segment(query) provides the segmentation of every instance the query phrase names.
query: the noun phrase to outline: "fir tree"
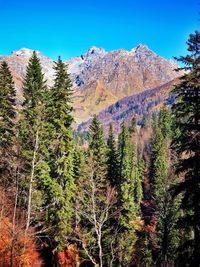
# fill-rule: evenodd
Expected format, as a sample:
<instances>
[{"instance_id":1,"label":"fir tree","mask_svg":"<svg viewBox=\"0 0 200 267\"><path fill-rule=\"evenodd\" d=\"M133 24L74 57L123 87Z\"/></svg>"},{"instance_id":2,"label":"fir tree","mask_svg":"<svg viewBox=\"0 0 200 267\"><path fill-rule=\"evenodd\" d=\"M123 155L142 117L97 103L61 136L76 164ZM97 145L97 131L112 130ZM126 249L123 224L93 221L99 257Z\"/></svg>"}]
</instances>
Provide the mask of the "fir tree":
<instances>
[{"instance_id":1,"label":"fir tree","mask_svg":"<svg viewBox=\"0 0 200 267\"><path fill-rule=\"evenodd\" d=\"M157 126L155 133L152 144L151 169L151 185L157 208L156 216L157 220L156 228L157 242L157 247L155 251L155 260L159 266L169 266L173 265L179 240L179 233L175 226L179 213L178 211L180 206L179 204L179 200L172 199L168 190L170 186L174 181L172 171L170 176L168 175L169 169L173 167L170 165L170 161L168 161L168 147L167 136L164 138L160 128Z\"/></svg>"},{"instance_id":2,"label":"fir tree","mask_svg":"<svg viewBox=\"0 0 200 267\"><path fill-rule=\"evenodd\" d=\"M143 197L143 188L144 174L144 161L142 157L141 156L138 160L136 166L135 164L134 181L135 194L134 192L135 201L138 205L138 209Z\"/></svg>"},{"instance_id":3,"label":"fir tree","mask_svg":"<svg viewBox=\"0 0 200 267\"><path fill-rule=\"evenodd\" d=\"M173 115L175 119L176 127L179 131L173 138L173 142L172 147L176 152L179 158L176 169L177 173L186 178L176 187L175 194L183 193L182 205L183 211L183 215L181 219L183 228L185 231L186 240L185 247L187 243L186 258L189 264L196 267L200 265L200 217L200 169L200 111L200 86L199 82L200 76L200 32L197 31L193 34L191 34L187 43L189 55L177 59L186 66L182 69L190 70L182 76L180 82L173 91L176 97L173 107ZM188 233L192 231L192 235Z\"/></svg>"},{"instance_id":4,"label":"fir tree","mask_svg":"<svg viewBox=\"0 0 200 267\"><path fill-rule=\"evenodd\" d=\"M155 134L156 130L156 129L158 125L156 114L154 111L151 116L151 129L153 134Z\"/></svg>"},{"instance_id":5,"label":"fir tree","mask_svg":"<svg viewBox=\"0 0 200 267\"><path fill-rule=\"evenodd\" d=\"M171 134L171 126L172 128L171 121L171 116L170 112L165 104L161 109L160 112L158 122L159 126L160 126L163 137L166 138L166 137L170 138Z\"/></svg>"},{"instance_id":6,"label":"fir tree","mask_svg":"<svg viewBox=\"0 0 200 267\"><path fill-rule=\"evenodd\" d=\"M19 123L20 142L21 148L21 159L23 163L21 175L25 179L21 179L21 196L24 196L24 203L27 207L27 216L25 236L31 223L32 203L34 191L37 189L37 174L36 167L40 157L40 146L43 133L44 111L44 95L47 87L39 60L35 52L34 52L30 59L28 65L23 87L24 91L24 99L23 106L22 117Z\"/></svg>"},{"instance_id":7,"label":"fir tree","mask_svg":"<svg viewBox=\"0 0 200 267\"><path fill-rule=\"evenodd\" d=\"M105 180L107 168L106 164L107 162L107 158L106 153L107 155L106 146L104 132L102 127L96 116L95 115L90 126L89 133L89 152L92 157L94 164L94 169L95 167L94 173L94 177L96 177L96 179L100 179L104 178Z\"/></svg>"},{"instance_id":8,"label":"fir tree","mask_svg":"<svg viewBox=\"0 0 200 267\"><path fill-rule=\"evenodd\" d=\"M108 140L107 141L107 147L108 145L107 154L107 175L110 182L112 186L118 187L118 163L116 145L115 140L114 138L112 125L110 124Z\"/></svg>"},{"instance_id":9,"label":"fir tree","mask_svg":"<svg viewBox=\"0 0 200 267\"><path fill-rule=\"evenodd\" d=\"M131 134L134 133L136 133L137 129L137 122L135 117L133 117L131 121L131 124L129 130Z\"/></svg>"},{"instance_id":10,"label":"fir tree","mask_svg":"<svg viewBox=\"0 0 200 267\"><path fill-rule=\"evenodd\" d=\"M159 202L161 203L163 198L165 194L166 188L167 167L167 160L166 147L165 145L163 136L161 131L160 128L157 128L152 144L151 159L151 171L150 169L151 175L151 183L153 190L154 195L158 201Z\"/></svg>"},{"instance_id":11,"label":"fir tree","mask_svg":"<svg viewBox=\"0 0 200 267\"><path fill-rule=\"evenodd\" d=\"M15 106L15 91L14 84L11 73L7 64L4 60L0 67L0 183L8 186L8 184L13 182L12 180L14 163L13 160L14 152L13 148L15 137L15 125L14 120L16 115Z\"/></svg>"},{"instance_id":12,"label":"fir tree","mask_svg":"<svg viewBox=\"0 0 200 267\"><path fill-rule=\"evenodd\" d=\"M7 64L4 60L1 64L0 69L0 147L4 147L9 146L13 144L14 128L14 123L13 121L15 117L16 113L14 105L15 105L15 96L16 98L13 79L11 73Z\"/></svg>"},{"instance_id":13,"label":"fir tree","mask_svg":"<svg viewBox=\"0 0 200 267\"><path fill-rule=\"evenodd\" d=\"M119 168L119 191L118 195L119 201L118 200L119 209L121 210L119 218L119 224L121 228L120 234L118 236L118 253L117 251L118 259L118 264L121 266L127 266L130 262L134 248L135 243L137 239L136 233L138 216L137 212L138 208L136 203L134 200L134 193L135 184L133 172L134 158L134 150L132 145L130 141L130 137L128 127L123 123L121 126L121 131L118 140L118 146Z\"/></svg>"},{"instance_id":14,"label":"fir tree","mask_svg":"<svg viewBox=\"0 0 200 267\"><path fill-rule=\"evenodd\" d=\"M47 105L46 116L49 142L48 143L47 152L45 161L41 162L39 168L41 172L40 179L41 185L45 193L46 205L50 207L47 210L47 217L51 227L53 227L53 237L59 250L64 248L71 236L73 223L74 223L74 210L75 206L74 201L74 196L76 189L75 183L74 154L74 150L72 129L71 125L73 121L73 118L71 114L72 108L71 104L72 86L68 73L66 71L66 67L60 58L55 64L55 76L54 85L51 89L47 98L49 102Z\"/></svg>"},{"instance_id":15,"label":"fir tree","mask_svg":"<svg viewBox=\"0 0 200 267\"><path fill-rule=\"evenodd\" d=\"M81 219L80 223L81 227L81 239L84 237L82 244L83 248L87 255L93 263L97 262L101 266L106 266L106 260L103 256L105 251L109 259L111 254L110 249L112 241L110 237L113 226L110 222L111 217L113 218L112 212L114 211L115 201L115 190L111 187L108 179L107 164L108 161L107 156L108 155L103 128L95 115L89 129L89 149L85 164L84 165L84 169L79 182L79 187L77 211ZM113 142L115 139L109 140ZM110 144L114 146L114 143Z\"/></svg>"}]
</instances>

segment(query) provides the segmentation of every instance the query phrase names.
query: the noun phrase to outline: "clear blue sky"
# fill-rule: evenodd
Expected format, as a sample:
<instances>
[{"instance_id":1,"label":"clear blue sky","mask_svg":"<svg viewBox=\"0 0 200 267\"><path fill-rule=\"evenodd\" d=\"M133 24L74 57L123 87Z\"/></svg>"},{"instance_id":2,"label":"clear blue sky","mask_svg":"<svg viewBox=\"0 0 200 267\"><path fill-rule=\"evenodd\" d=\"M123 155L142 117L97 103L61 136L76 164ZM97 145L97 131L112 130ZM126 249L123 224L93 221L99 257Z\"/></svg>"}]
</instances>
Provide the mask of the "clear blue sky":
<instances>
[{"instance_id":1,"label":"clear blue sky","mask_svg":"<svg viewBox=\"0 0 200 267\"><path fill-rule=\"evenodd\" d=\"M131 49L140 43L144 43L157 53L168 58L181 55L186 52L186 47L185 43L189 34L200 27L200 0L101 0L97 1L93 0L26 0L0 0L0 55L7 55L13 50L25 47L41 51L48 56L55 58L60 54L64 59L84 53L92 45L105 48L107 51L120 48Z\"/></svg>"}]
</instances>

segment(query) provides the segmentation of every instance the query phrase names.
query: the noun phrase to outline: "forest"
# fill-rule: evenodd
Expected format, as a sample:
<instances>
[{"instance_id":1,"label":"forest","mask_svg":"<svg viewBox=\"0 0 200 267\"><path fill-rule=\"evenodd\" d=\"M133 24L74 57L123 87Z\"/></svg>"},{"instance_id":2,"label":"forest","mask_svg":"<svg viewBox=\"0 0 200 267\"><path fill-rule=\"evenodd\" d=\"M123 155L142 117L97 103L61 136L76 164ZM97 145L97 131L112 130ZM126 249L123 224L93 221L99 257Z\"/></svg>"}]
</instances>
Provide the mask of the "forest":
<instances>
[{"instance_id":1,"label":"forest","mask_svg":"<svg viewBox=\"0 0 200 267\"><path fill-rule=\"evenodd\" d=\"M7 63L3 61L0 67L0 267L27 267L31 266L62 267L130 267L147 267L156 266L160 267L187 266L196 267L200 266L200 63L200 31L190 35L187 42L188 55L177 58L185 72L173 89L175 100L171 108L165 103L158 114L152 111L151 118L143 118L143 122L138 125L137 117L133 117L130 123L121 123L119 136L115 136L112 123L107 136L96 115L92 118L88 133L83 136L74 130L73 108L72 95L73 97L72 83L66 67L60 57L54 66L55 74L54 84L50 89L47 85L37 54L34 52L29 61L23 85L24 100L22 106L16 105L16 93L12 75Z\"/></svg>"}]
</instances>

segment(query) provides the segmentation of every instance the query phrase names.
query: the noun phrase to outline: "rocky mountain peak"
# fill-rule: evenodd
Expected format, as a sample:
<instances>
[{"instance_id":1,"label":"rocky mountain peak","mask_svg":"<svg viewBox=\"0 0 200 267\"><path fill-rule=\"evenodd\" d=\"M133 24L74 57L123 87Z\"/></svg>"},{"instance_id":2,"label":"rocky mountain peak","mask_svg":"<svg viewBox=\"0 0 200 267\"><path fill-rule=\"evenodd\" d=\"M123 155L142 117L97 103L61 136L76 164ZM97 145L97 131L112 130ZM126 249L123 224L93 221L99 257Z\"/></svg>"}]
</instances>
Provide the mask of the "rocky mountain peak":
<instances>
[{"instance_id":1,"label":"rocky mountain peak","mask_svg":"<svg viewBox=\"0 0 200 267\"><path fill-rule=\"evenodd\" d=\"M93 46L91 47L90 47L86 53L86 55L100 55L104 56L107 52L106 53L105 49L96 47L97 46Z\"/></svg>"},{"instance_id":2,"label":"rocky mountain peak","mask_svg":"<svg viewBox=\"0 0 200 267\"><path fill-rule=\"evenodd\" d=\"M152 51L144 44L139 44L137 47L129 51L121 49L108 52L101 48L94 46L90 47L83 55L75 57L65 61L68 67L68 71L73 82L74 90L74 109L77 122L81 122L86 120L94 114L99 112L124 97L136 94L161 85L175 79L179 74L173 70L178 68L174 61L163 58ZM33 54L33 50L26 48L22 48L12 52L12 55L0 57L0 61L5 59L8 63L14 76L18 95L21 100L23 93L22 88L23 78L25 75L29 57ZM49 86L52 86L55 74L53 68L54 64L53 60L47 57L38 51L36 51L41 63L42 69Z\"/></svg>"},{"instance_id":3,"label":"rocky mountain peak","mask_svg":"<svg viewBox=\"0 0 200 267\"><path fill-rule=\"evenodd\" d=\"M146 44L142 44L142 43L138 45L137 46L135 49L137 51L150 51L150 50Z\"/></svg>"},{"instance_id":4,"label":"rocky mountain peak","mask_svg":"<svg viewBox=\"0 0 200 267\"><path fill-rule=\"evenodd\" d=\"M26 48L21 48L21 49L14 51L12 51L12 56L29 57L28 58L32 55L32 54L34 50L33 50ZM35 52L38 54L40 54L40 52L38 51Z\"/></svg>"}]
</instances>

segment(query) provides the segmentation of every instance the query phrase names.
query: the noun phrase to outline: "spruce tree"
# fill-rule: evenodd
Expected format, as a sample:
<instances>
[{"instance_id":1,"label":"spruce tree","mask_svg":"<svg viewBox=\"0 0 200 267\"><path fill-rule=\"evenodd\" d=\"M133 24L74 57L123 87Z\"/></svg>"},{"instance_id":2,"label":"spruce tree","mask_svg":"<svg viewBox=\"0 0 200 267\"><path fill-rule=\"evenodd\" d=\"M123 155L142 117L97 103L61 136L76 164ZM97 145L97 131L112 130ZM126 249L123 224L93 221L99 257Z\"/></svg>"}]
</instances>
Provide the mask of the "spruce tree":
<instances>
[{"instance_id":1,"label":"spruce tree","mask_svg":"<svg viewBox=\"0 0 200 267\"><path fill-rule=\"evenodd\" d=\"M134 169L135 169L134 174L134 185L135 191L134 195L135 201L138 205L138 209L143 197L143 189L144 173L144 161L142 157L140 157L137 161L137 162Z\"/></svg>"},{"instance_id":2,"label":"spruce tree","mask_svg":"<svg viewBox=\"0 0 200 267\"><path fill-rule=\"evenodd\" d=\"M160 128L157 128L152 144L151 157L151 167L150 171L151 179L151 185L153 189L153 193L159 203L162 203L163 198L165 194L166 188L167 167L167 158L166 147L165 145L163 136L161 131Z\"/></svg>"},{"instance_id":3,"label":"spruce tree","mask_svg":"<svg viewBox=\"0 0 200 267\"><path fill-rule=\"evenodd\" d=\"M179 215L180 201L179 199L172 199L170 195L169 188L172 183L174 183L174 176L171 170L169 176L169 171L172 167L168 158L168 148L169 138L168 134L164 139L161 129L166 129L165 120L161 121L160 125L156 128L153 139L152 143L151 154L151 167L150 172L151 186L153 193L156 205L156 218L157 222L156 226L157 246L154 252L155 260L159 266L170 266L174 264L175 257L177 248L179 241L179 232L175 226ZM164 135L167 132L163 131Z\"/></svg>"},{"instance_id":4,"label":"spruce tree","mask_svg":"<svg viewBox=\"0 0 200 267\"><path fill-rule=\"evenodd\" d=\"M131 121L131 124L129 130L131 134L134 133L136 133L137 129L137 122L135 117L133 117Z\"/></svg>"},{"instance_id":5,"label":"spruce tree","mask_svg":"<svg viewBox=\"0 0 200 267\"><path fill-rule=\"evenodd\" d=\"M46 126L48 130L48 138L49 140L47 150L46 159L40 164L39 168L41 172L40 179L41 185L44 191L46 201L45 205L49 207L47 210L47 220L51 228L52 226L51 234L56 242L56 245L60 251L65 247L72 234L74 219L74 211L75 207L74 196L76 189L75 183L74 154L72 127L73 118L71 114L72 110L71 100L72 90L72 84L69 75L66 71L66 67L60 58L55 64L55 76L54 85L49 92L47 97L48 101L46 111Z\"/></svg>"},{"instance_id":6,"label":"spruce tree","mask_svg":"<svg viewBox=\"0 0 200 267\"><path fill-rule=\"evenodd\" d=\"M189 71L182 76L178 85L176 85L173 91L175 94L175 103L172 109L176 127L179 131L173 138L172 148L175 150L178 156L178 162L176 168L177 173L184 177L184 181L180 182L175 189L175 195L182 193L183 195L182 203L183 215L181 219L186 238L185 243L185 248L187 244L186 257L188 264L195 267L200 265L200 205L200 159L200 85L199 81L200 77L200 32L196 31L193 35L191 33L187 42L188 48L188 54L177 59L186 66L182 69Z\"/></svg>"},{"instance_id":7,"label":"spruce tree","mask_svg":"<svg viewBox=\"0 0 200 267\"><path fill-rule=\"evenodd\" d=\"M108 140L107 141L107 175L110 182L113 187L114 185L117 189L118 183L118 165L117 152L115 140L114 138L112 125L110 124Z\"/></svg>"},{"instance_id":8,"label":"spruce tree","mask_svg":"<svg viewBox=\"0 0 200 267\"><path fill-rule=\"evenodd\" d=\"M171 121L171 116L170 111L169 111L167 106L165 105L161 108L158 121L159 126L160 126L163 137L166 138L166 137L170 138L171 134L171 126L172 128Z\"/></svg>"},{"instance_id":9,"label":"spruce tree","mask_svg":"<svg viewBox=\"0 0 200 267\"><path fill-rule=\"evenodd\" d=\"M111 188L107 170L107 155L108 155L103 128L95 115L89 129L89 147L83 171L79 183L79 191L77 194L77 211L80 217L81 233L82 244L84 251L87 251L87 255L93 263L98 263L98 266L107 266L105 262L110 261L111 254L110 249L112 241L111 236L111 231L114 227L109 220L115 216L112 215L113 209L115 212L115 190ZM104 253L106 253L107 260L105 257Z\"/></svg>"},{"instance_id":10,"label":"spruce tree","mask_svg":"<svg viewBox=\"0 0 200 267\"><path fill-rule=\"evenodd\" d=\"M94 164L94 177L96 177L96 179L105 179L107 170L107 165L106 167L107 159L107 151L104 132L102 127L100 123L95 115L90 126L89 131L89 152L93 160Z\"/></svg>"},{"instance_id":11,"label":"spruce tree","mask_svg":"<svg viewBox=\"0 0 200 267\"><path fill-rule=\"evenodd\" d=\"M25 236L31 223L31 213L33 212L32 205L33 195L36 190L38 185L37 176L37 172L36 167L40 157L40 149L41 141L43 133L44 113L44 95L47 88L46 83L39 60L35 52L33 52L28 64L23 88L24 92L24 98L22 114L21 119L19 123L19 127L21 152L21 160L23 164L21 172L21 186L20 186L22 201L27 208L27 212L26 229Z\"/></svg>"},{"instance_id":12,"label":"spruce tree","mask_svg":"<svg viewBox=\"0 0 200 267\"><path fill-rule=\"evenodd\" d=\"M151 128L153 135L155 134L157 126L158 126L157 117L155 112L153 112L151 116Z\"/></svg>"},{"instance_id":13,"label":"spruce tree","mask_svg":"<svg viewBox=\"0 0 200 267\"><path fill-rule=\"evenodd\" d=\"M1 64L0 69L0 147L3 147L10 146L10 144L13 144L14 128L14 124L13 120L14 120L16 114L15 107L15 101L16 93L15 91L13 79L11 73L7 64L4 60Z\"/></svg>"},{"instance_id":14,"label":"spruce tree","mask_svg":"<svg viewBox=\"0 0 200 267\"><path fill-rule=\"evenodd\" d=\"M3 61L0 67L0 183L6 187L12 182L13 170L13 160L14 152L13 148L15 137L15 125L14 120L16 115L15 106L15 91L13 79L7 63Z\"/></svg>"},{"instance_id":15,"label":"spruce tree","mask_svg":"<svg viewBox=\"0 0 200 267\"><path fill-rule=\"evenodd\" d=\"M121 228L120 232L118 236L118 250L117 254L119 266L126 266L130 263L135 243L137 239L136 230L138 226L137 222L138 216L137 212L138 208L134 198L135 190L135 184L133 172L134 158L134 150L133 146L130 141L130 137L128 128L124 122L121 126L121 131L119 135L118 142L119 179L118 202L118 208L121 210L119 218L119 224Z\"/></svg>"}]
</instances>

